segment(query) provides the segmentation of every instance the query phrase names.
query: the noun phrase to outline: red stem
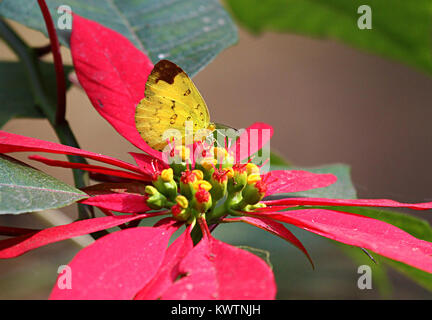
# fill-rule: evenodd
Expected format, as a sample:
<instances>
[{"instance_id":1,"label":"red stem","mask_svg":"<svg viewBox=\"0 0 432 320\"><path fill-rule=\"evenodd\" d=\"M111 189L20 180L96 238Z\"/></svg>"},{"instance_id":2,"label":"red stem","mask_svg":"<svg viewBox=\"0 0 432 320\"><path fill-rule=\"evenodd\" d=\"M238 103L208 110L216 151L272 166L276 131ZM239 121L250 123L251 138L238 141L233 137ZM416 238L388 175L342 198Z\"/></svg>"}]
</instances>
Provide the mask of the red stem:
<instances>
[{"instance_id":1,"label":"red stem","mask_svg":"<svg viewBox=\"0 0 432 320\"><path fill-rule=\"evenodd\" d=\"M225 215L220 218L219 217L218 223L211 224L209 228L210 233L212 233L220 223L219 222L224 219L229 215L227 214Z\"/></svg>"},{"instance_id":2,"label":"red stem","mask_svg":"<svg viewBox=\"0 0 432 320\"><path fill-rule=\"evenodd\" d=\"M90 179L91 179L98 182L103 182L122 183L126 183L136 181L131 179L118 177L100 173L90 172L89 171L89 175Z\"/></svg>"},{"instance_id":3,"label":"red stem","mask_svg":"<svg viewBox=\"0 0 432 320\"><path fill-rule=\"evenodd\" d=\"M19 236L40 231L41 230L22 228L8 227L0 226L0 235L5 236Z\"/></svg>"},{"instance_id":4,"label":"red stem","mask_svg":"<svg viewBox=\"0 0 432 320\"><path fill-rule=\"evenodd\" d=\"M60 45L52 18L48 8L44 0L38 0L38 3L42 12L45 22L50 40L52 54L53 54L55 70L56 71L57 93L57 105L56 118L55 120L56 124L60 124L65 121L66 105L66 81L64 72L62 59L60 51Z\"/></svg>"},{"instance_id":5,"label":"red stem","mask_svg":"<svg viewBox=\"0 0 432 320\"><path fill-rule=\"evenodd\" d=\"M202 232L203 236L206 236L208 239L211 235L211 233L208 227L206 220L204 218L200 217L199 219L198 217L198 222Z\"/></svg>"},{"instance_id":6,"label":"red stem","mask_svg":"<svg viewBox=\"0 0 432 320\"><path fill-rule=\"evenodd\" d=\"M42 57L47 54L51 52L51 44L49 43L48 45L40 46L42 47L37 47L33 49L36 54L38 58Z\"/></svg>"}]
</instances>

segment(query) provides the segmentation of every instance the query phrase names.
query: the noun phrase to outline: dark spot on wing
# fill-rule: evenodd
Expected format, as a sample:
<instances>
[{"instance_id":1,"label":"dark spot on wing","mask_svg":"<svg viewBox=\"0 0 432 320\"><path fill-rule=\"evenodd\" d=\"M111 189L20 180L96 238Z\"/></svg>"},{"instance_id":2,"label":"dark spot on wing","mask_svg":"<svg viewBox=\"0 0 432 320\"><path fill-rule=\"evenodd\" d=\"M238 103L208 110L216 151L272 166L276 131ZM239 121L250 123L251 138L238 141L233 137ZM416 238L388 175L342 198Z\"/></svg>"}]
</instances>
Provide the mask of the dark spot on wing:
<instances>
[{"instance_id":1,"label":"dark spot on wing","mask_svg":"<svg viewBox=\"0 0 432 320\"><path fill-rule=\"evenodd\" d=\"M189 89L187 89L184 94L184 96L188 96L191 92L191 90Z\"/></svg>"},{"instance_id":2,"label":"dark spot on wing","mask_svg":"<svg viewBox=\"0 0 432 320\"><path fill-rule=\"evenodd\" d=\"M174 78L179 74L183 72L183 70L175 64L174 63L167 60L161 60L155 65L153 70L152 71L152 75L153 73L156 77L156 81L157 83L160 79L170 84L174 84Z\"/></svg>"},{"instance_id":3,"label":"dark spot on wing","mask_svg":"<svg viewBox=\"0 0 432 320\"><path fill-rule=\"evenodd\" d=\"M171 99L172 103L171 109L174 111L175 109L175 102L176 101L172 100Z\"/></svg>"},{"instance_id":4,"label":"dark spot on wing","mask_svg":"<svg viewBox=\"0 0 432 320\"><path fill-rule=\"evenodd\" d=\"M100 99L97 99L97 101L100 107L103 108L104 106Z\"/></svg>"},{"instance_id":5,"label":"dark spot on wing","mask_svg":"<svg viewBox=\"0 0 432 320\"><path fill-rule=\"evenodd\" d=\"M175 115L171 116L170 120L170 124L175 124L176 120L178 116L177 114L173 114Z\"/></svg>"}]
</instances>

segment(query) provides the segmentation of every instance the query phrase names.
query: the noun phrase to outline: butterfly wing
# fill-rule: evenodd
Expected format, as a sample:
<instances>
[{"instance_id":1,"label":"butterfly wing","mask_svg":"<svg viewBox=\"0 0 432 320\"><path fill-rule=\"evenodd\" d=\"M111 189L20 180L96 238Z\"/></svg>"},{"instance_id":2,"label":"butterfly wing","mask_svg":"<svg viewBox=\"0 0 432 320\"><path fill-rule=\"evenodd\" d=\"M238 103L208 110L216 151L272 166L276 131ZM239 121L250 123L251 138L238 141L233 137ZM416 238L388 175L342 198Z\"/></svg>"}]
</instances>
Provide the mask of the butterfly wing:
<instances>
[{"instance_id":1,"label":"butterfly wing","mask_svg":"<svg viewBox=\"0 0 432 320\"><path fill-rule=\"evenodd\" d=\"M208 109L202 97L192 81L182 69L175 64L167 60L160 60L154 67L147 81L145 89L145 97L137 106L135 116L136 126L140 134L149 146L160 151L168 144L163 139L163 133L168 129L177 129L182 133L182 137L185 137L185 121L193 121L193 132L207 128L210 124L210 118Z\"/></svg>"}]
</instances>

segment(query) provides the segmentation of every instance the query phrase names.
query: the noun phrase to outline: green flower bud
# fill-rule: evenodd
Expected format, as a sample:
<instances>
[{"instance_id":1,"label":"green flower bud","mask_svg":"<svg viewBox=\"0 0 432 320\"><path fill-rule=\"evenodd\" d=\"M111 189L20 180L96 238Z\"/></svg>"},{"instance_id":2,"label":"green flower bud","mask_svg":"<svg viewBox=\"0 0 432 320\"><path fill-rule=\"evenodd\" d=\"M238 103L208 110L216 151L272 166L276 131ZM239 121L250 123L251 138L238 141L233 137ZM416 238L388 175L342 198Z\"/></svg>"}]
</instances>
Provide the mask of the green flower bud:
<instances>
[{"instance_id":1,"label":"green flower bud","mask_svg":"<svg viewBox=\"0 0 432 320\"><path fill-rule=\"evenodd\" d=\"M193 183L198 180L197 176L197 171L201 172L201 175L199 172L198 175L202 177L202 173L201 171L197 170L189 171L191 170L187 170L183 172L182 173L180 179L179 186L180 184L180 193L189 199L192 199L193 195L193 190L192 192L193 187Z\"/></svg>"},{"instance_id":2,"label":"green flower bud","mask_svg":"<svg viewBox=\"0 0 432 320\"><path fill-rule=\"evenodd\" d=\"M246 186L242 192L243 200L246 203L250 205L254 205L260 202L265 195L267 191L267 187L265 183L260 178L259 174L251 174L250 176L249 174L247 181L248 181Z\"/></svg>"},{"instance_id":3,"label":"green flower bud","mask_svg":"<svg viewBox=\"0 0 432 320\"><path fill-rule=\"evenodd\" d=\"M158 190L160 192L170 199L174 200L177 194L177 185L175 181L174 180L173 171L172 167L167 169L163 169L161 173L156 179L152 181L153 184Z\"/></svg>"},{"instance_id":4,"label":"green flower bud","mask_svg":"<svg viewBox=\"0 0 432 320\"><path fill-rule=\"evenodd\" d=\"M212 204L212 198L210 192L204 188L200 187L195 193L192 202L193 207L200 213L204 213L211 208Z\"/></svg>"},{"instance_id":5,"label":"green flower bud","mask_svg":"<svg viewBox=\"0 0 432 320\"><path fill-rule=\"evenodd\" d=\"M210 193L214 202L219 200L223 198L225 195L227 191L227 187L228 175L229 171L227 170L222 170L216 169L212 175L211 174L210 182L212 186Z\"/></svg>"},{"instance_id":6,"label":"green flower bud","mask_svg":"<svg viewBox=\"0 0 432 320\"><path fill-rule=\"evenodd\" d=\"M228 192L231 193L239 192L240 191L246 186L247 182L247 178L246 165L242 164L237 164L233 166L232 179L231 177L228 181Z\"/></svg>"},{"instance_id":7,"label":"green flower bud","mask_svg":"<svg viewBox=\"0 0 432 320\"><path fill-rule=\"evenodd\" d=\"M145 191L146 193L149 197L146 202L147 204L151 209L158 210L167 206L167 201L166 197L162 194L155 188L152 186L147 185L149 186L146 186Z\"/></svg>"}]
</instances>

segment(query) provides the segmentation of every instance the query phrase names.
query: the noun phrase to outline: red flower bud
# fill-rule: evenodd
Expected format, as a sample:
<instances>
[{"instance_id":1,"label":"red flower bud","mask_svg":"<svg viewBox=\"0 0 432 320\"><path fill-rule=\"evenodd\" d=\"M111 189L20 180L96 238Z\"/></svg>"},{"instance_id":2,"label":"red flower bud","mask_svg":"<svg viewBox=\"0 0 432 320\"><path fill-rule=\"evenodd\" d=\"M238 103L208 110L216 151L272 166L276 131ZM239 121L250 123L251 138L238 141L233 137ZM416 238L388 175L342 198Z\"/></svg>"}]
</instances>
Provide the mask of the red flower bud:
<instances>
[{"instance_id":1,"label":"red flower bud","mask_svg":"<svg viewBox=\"0 0 432 320\"><path fill-rule=\"evenodd\" d=\"M205 190L205 189L200 187L198 191L195 193L195 197L198 203L205 203L209 202L210 198L210 194L209 191Z\"/></svg>"}]
</instances>

